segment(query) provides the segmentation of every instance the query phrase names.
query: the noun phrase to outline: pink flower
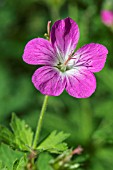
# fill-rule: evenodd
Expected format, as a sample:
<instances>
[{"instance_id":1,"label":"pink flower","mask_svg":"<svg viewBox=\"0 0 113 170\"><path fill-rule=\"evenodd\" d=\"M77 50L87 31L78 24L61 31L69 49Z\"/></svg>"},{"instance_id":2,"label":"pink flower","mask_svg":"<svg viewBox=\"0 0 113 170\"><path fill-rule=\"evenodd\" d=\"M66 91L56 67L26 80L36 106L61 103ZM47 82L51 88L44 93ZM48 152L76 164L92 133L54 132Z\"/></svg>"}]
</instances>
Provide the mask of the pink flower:
<instances>
[{"instance_id":1,"label":"pink flower","mask_svg":"<svg viewBox=\"0 0 113 170\"><path fill-rule=\"evenodd\" d=\"M45 95L56 96L60 95L65 89L71 96L78 98L86 98L92 95L96 88L96 81L95 77L93 73L98 72L103 68L106 60L106 56L109 51L102 45L93 43L85 45L79 49L75 53L74 51L78 42L79 38L79 30L78 26L75 21L70 18L65 19L56 21L52 27L50 37L50 41L46 40L42 38L36 38L28 42L24 50L23 59L26 63L34 65L45 65L40 68L36 70L32 77L32 81L34 85L41 93Z\"/></svg>"},{"instance_id":2,"label":"pink flower","mask_svg":"<svg viewBox=\"0 0 113 170\"><path fill-rule=\"evenodd\" d=\"M113 26L113 11L103 10L101 12L101 18L103 23L108 26Z\"/></svg>"},{"instance_id":3,"label":"pink flower","mask_svg":"<svg viewBox=\"0 0 113 170\"><path fill-rule=\"evenodd\" d=\"M83 152L83 148L80 146L79 146L72 151L72 155L77 154L79 155L80 154Z\"/></svg>"}]
</instances>

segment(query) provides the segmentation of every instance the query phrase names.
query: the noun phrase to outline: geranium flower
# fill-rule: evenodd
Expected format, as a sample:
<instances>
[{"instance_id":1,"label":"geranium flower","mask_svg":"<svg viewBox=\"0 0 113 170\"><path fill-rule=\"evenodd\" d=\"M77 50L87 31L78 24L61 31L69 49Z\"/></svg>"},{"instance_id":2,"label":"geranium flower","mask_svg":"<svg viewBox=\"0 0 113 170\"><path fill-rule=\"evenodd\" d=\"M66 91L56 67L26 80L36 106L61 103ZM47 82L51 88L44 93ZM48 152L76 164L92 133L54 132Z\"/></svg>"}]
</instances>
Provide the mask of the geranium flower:
<instances>
[{"instance_id":1,"label":"geranium flower","mask_svg":"<svg viewBox=\"0 0 113 170\"><path fill-rule=\"evenodd\" d=\"M28 42L24 50L23 59L26 63L34 65L45 65L36 70L32 77L32 81L34 85L41 93L45 95L56 96L60 95L65 89L71 96L78 98L86 98L92 95L96 88L96 81L95 77L93 73L98 72L103 68L106 60L106 56L109 51L103 45L99 44L91 43L92 44L87 44L82 47L75 52L74 51L78 42L79 38L79 30L78 26L75 21L70 18L65 19L56 21L52 27L50 35L50 41L46 40L42 38L36 38Z\"/></svg>"},{"instance_id":2,"label":"geranium flower","mask_svg":"<svg viewBox=\"0 0 113 170\"><path fill-rule=\"evenodd\" d=\"M101 18L103 23L108 26L113 26L113 11L106 10L102 10L101 13Z\"/></svg>"}]
</instances>

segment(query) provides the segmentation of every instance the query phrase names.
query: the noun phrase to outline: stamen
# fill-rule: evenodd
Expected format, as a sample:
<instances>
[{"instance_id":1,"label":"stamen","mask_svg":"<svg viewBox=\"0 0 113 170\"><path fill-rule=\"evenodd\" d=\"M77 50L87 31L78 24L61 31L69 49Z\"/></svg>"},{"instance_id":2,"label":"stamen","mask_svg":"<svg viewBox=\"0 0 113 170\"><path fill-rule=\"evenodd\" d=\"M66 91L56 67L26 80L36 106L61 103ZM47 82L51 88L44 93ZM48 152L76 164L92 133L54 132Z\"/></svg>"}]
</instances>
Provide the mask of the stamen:
<instances>
[{"instance_id":1,"label":"stamen","mask_svg":"<svg viewBox=\"0 0 113 170\"><path fill-rule=\"evenodd\" d=\"M51 21L48 21L47 26L47 33L44 34L44 35L49 42L50 40L50 29Z\"/></svg>"},{"instance_id":2,"label":"stamen","mask_svg":"<svg viewBox=\"0 0 113 170\"><path fill-rule=\"evenodd\" d=\"M68 65L66 64L68 63L70 59L76 59L71 57L73 56L75 52L73 51L69 56L67 60L65 61L64 65Z\"/></svg>"},{"instance_id":3,"label":"stamen","mask_svg":"<svg viewBox=\"0 0 113 170\"><path fill-rule=\"evenodd\" d=\"M67 64L70 59L70 57L69 57L64 64L64 65L68 65Z\"/></svg>"},{"instance_id":4,"label":"stamen","mask_svg":"<svg viewBox=\"0 0 113 170\"><path fill-rule=\"evenodd\" d=\"M48 39L50 42L50 31L51 21L48 21L47 28Z\"/></svg>"}]
</instances>

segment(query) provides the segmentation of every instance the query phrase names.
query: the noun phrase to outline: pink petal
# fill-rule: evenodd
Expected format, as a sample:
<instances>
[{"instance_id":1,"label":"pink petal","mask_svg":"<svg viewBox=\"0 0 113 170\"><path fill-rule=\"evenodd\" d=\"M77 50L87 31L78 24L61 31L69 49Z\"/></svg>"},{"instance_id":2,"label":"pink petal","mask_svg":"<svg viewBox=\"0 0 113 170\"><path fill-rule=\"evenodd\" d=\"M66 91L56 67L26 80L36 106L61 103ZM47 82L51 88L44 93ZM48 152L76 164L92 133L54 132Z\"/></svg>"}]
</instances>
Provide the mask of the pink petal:
<instances>
[{"instance_id":1,"label":"pink petal","mask_svg":"<svg viewBox=\"0 0 113 170\"><path fill-rule=\"evenodd\" d=\"M77 50L77 52L76 52L74 57L78 60L77 61L75 65L79 66L80 65L87 67L89 71L90 70L92 72L99 72L103 68L106 61L106 56L107 58L108 51L106 47L100 44L91 43L91 44L84 45L84 46Z\"/></svg>"},{"instance_id":2,"label":"pink petal","mask_svg":"<svg viewBox=\"0 0 113 170\"><path fill-rule=\"evenodd\" d=\"M70 18L67 18L63 20L59 20L55 22L52 28L51 33L51 41L53 45L57 52L58 53L64 57L62 58L66 57L67 58L69 54L71 54L76 47L77 43L78 43L79 35L79 30L78 26L75 21Z\"/></svg>"},{"instance_id":3,"label":"pink petal","mask_svg":"<svg viewBox=\"0 0 113 170\"><path fill-rule=\"evenodd\" d=\"M105 25L110 26L113 24L113 11L103 10L101 12L101 17L102 21Z\"/></svg>"},{"instance_id":4,"label":"pink petal","mask_svg":"<svg viewBox=\"0 0 113 170\"><path fill-rule=\"evenodd\" d=\"M40 64L43 65L53 65L55 62L56 58L55 58L56 56L54 52L54 48L53 50L51 43L49 41L42 38L36 38L28 42L26 46L25 47L23 57L23 59L26 63L34 65Z\"/></svg>"},{"instance_id":5,"label":"pink petal","mask_svg":"<svg viewBox=\"0 0 113 170\"><path fill-rule=\"evenodd\" d=\"M44 66L36 70L32 77L32 81L34 85L42 94L52 96L56 96L60 95L63 91L65 87L65 83L64 78L61 74L58 69L53 67L48 66Z\"/></svg>"},{"instance_id":6,"label":"pink petal","mask_svg":"<svg viewBox=\"0 0 113 170\"><path fill-rule=\"evenodd\" d=\"M93 74L94 73L92 73L83 67L79 67L68 71L67 74L67 79L66 77L67 82L66 86L66 90L69 94L70 95L77 98L86 98L92 95L94 92L96 88L96 80Z\"/></svg>"}]
</instances>

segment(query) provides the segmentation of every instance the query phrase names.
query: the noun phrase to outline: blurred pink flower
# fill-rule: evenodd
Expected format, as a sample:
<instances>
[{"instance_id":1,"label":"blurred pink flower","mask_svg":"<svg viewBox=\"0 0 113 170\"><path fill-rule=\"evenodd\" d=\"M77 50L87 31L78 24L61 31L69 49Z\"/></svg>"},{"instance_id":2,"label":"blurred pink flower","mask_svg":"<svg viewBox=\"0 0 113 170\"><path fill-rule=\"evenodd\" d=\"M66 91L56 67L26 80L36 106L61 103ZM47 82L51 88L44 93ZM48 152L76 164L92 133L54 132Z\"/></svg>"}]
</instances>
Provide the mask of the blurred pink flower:
<instances>
[{"instance_id":1,"label":"blurred pink flower","mask_svg":"<svg viewBox=\"0 0 113 170\"><path fill-rule=\"evenodd\" d=\"M113 26L113 11L103 10L101 12L101 18L103 23L108 26Z\"/></svg>"},{"instance_id":2,"label":"blurred pink flower","mask_svg":"<svg viewBox=\"0 0 113 170\"><path fill-rule=\"evenodd\" d=\"M75 52L74 51L78 42L79 38L79 30L78 26L75 21L70 18L65 19L56 21L53 26L51 30L50 37L50 41L46 40L42 38L36 38L28 42L24 50L23 59L26 63L34 65L45 65L40 68L36 70L32 77L32 81L34 85L41 93L45 95L56 96L60 95L65 89L71 96L78 98L86 98L92 95L96 88L96 81L95 77L93 73L95 72L99 72L104 66L108 52L105 46L98 44L93 43L87 44L82 47Z\"/></svg>"},{"instance_id":3,"label":"blurred pink flower","mask_svg":"<svg viewBox=\"0 0 113 170\"><path fill-rule=\"evenodd\" d=\"M83 148L80 146L79 146L73 150L72 152L73 156L75 154L81 154L83 152Z\"/></svg>"}]
</instances>

